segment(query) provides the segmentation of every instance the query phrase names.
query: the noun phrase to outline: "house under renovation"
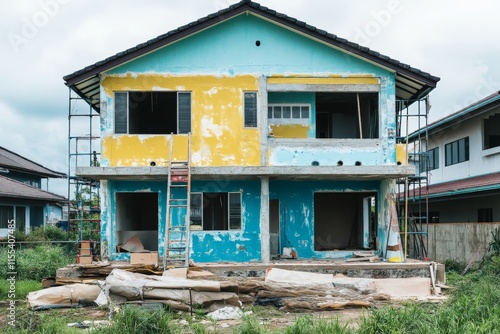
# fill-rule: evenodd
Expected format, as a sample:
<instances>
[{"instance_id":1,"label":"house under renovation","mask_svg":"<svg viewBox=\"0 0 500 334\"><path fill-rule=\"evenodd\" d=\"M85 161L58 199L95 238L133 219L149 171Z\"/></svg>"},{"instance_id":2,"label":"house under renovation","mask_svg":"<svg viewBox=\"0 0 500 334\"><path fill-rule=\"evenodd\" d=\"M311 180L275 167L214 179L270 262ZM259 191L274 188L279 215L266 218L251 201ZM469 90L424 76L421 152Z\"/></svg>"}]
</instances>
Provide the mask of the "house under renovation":
<instances>
[{"instance_id":1,"label":"house under renovation","mask_svg":"<svg viewBox=\"0 0 500 334\"><path fill-rule=\"evenodd\" d=\"M101 255L103 259L126 260L131 255L118 247L136 236L148 250L157 251L164 263L173 259L192 259L197 262L252 261L267 263L274 257L289 256L307 259L335 259L351 257L355 250L373 250L386 257L396 180L415 174L415 166L407 165L404 146L398 145L399 108L425 98L436 85L438 78L371 50L250 1L245 0L63 77L72 97L89 103L89 117L96 116L100 119L100 146L94 156L99 156L99 163L75 167L77 176L100 181L101 213Z\"/></svg>"}]
</instances>

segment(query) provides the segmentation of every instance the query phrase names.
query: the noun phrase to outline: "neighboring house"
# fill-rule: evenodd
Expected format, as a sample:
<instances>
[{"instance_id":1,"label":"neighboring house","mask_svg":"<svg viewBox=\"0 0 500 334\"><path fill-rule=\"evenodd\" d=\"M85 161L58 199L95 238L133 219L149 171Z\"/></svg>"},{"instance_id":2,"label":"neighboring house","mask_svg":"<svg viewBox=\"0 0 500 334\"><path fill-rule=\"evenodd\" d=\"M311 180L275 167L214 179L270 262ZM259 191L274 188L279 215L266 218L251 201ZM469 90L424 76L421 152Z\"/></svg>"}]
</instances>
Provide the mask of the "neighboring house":
<instances>
[{"instance_id":1,"label":"neighboring house","mask_svg":"<svg viewBox=\"0 0 500 334\"><path fill-rule=\"evenodd\" d=\"M42 179L47 178L66 178L66 174L53 171L38 164L0 146L0 237L6 236L8 221L13 219L15 220L17 229L28 233L32 227L41 226L48 222L56 222L62 218L62 205L67 201L64 197L45 191L41 189Z\"/></svg>"},{"instance_id":2,"label":"neighboring house","mask_svg":"<svg viewBox=\"0 0 500 334\"><path fill-rule=\"evenodd\" d=\"M165 242L168 233L169 161L190 160L191 176L189 257L198 262L235 261L269 261L274 256L282 255L283 247L293 248L299 258L350 258L354 250L371 249L385 257L395 179L415 174L415 168L396 159L396 99L413 100L423 98L437 85L438 78L371 50L250 1L242 1L237 4L110 57L64 77L67 86L91 104L101 117L101 166L77 167L78 176L100 180L102 258L114 260L127 259L130 254L117 252L117 247L136 234L148 250L158 250L160 258L166 253ZM172 219L183 221L182 213Z\"/></svg>"},{"instance_id":3,"label":"neighboring house","mask_svg":"<svg viewBox=\"0 0 500 334\"><path fill-rule=\"evenodd\" d=\"M430 224L429 237L433 241L430 250L440 261L448 256L461 260L470 259L478 247L486 247L493 227L500 223L500 91L493 94L470 105L409 135L409 142L415 141L420 135L424 154L418 164L421 177L428 174L428 186L415 191L428 198L428 210L422 214L427 217ZM450 250L456 244L461 250ZM436 227L431 223L440 223Z\"/></svg>"}]
</instances>

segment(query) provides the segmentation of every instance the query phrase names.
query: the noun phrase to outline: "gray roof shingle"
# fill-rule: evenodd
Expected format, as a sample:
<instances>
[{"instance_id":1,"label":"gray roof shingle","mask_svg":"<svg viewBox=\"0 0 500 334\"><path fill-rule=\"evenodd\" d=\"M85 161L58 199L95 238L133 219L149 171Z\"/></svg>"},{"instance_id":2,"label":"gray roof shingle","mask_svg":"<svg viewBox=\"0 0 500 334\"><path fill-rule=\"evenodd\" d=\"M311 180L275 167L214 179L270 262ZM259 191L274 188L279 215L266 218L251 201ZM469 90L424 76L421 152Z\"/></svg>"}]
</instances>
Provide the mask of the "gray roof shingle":
<instances>
[{"instance_id":1,"label":"gray roof shingle","mask_svg":"<svg viewBox=\"0 0 500 334\"><path fill-rule=\"evenodd\" d=\"M54 171L21 156L2 147L0 147L0 167L10 170L35 175L42 177L55 178L63 178L67 177L66 174Z\"/></svg>"},{"instance_id":2,"label":"gray roof shingle","mask_svg":"<svg viewBox=\"0 0 500 334\"><path fill-rule=\"evenodd\" d=\"M39 201L44 202L61 202L66 201L66 198L62 196L48 192L38 188L28 185L24 183L1 176L0 177L0 198L23 199Z\"/></svg>"}]
</instances>

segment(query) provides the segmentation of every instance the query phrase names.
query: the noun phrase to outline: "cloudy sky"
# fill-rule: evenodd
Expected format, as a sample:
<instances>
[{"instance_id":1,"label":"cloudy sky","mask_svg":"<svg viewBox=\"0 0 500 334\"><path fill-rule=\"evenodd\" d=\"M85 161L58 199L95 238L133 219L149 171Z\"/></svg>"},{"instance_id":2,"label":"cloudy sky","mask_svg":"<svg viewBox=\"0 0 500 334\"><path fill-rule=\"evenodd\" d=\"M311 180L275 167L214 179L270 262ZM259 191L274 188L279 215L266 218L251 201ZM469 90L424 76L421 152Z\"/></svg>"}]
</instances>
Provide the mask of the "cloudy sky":
<instances>
[{"instance_id":1,"label":"cloudy sky","mask_svg":"<svg viewBox=\"0 0 500 334\"><path fill-rule=\"evenodd\" d=\"M233 4L238 0L151 0L147 1L117 0L25 0L21 1L7 0L0 12L0 62L1 66L0 115L0 145L56 171L67 172L68 120L68 90L63 81L62 77L102 59ZM497 1L433 0L259 0L260 4L299 19L317 27L362 45L441 78L437 88L430 94L432 105L430 121L441 118L500 89L500 44L497 40L500 29L500 5ZM50 180L49 191L66 195L66 182Z\"/></svg>"}]
</instances>

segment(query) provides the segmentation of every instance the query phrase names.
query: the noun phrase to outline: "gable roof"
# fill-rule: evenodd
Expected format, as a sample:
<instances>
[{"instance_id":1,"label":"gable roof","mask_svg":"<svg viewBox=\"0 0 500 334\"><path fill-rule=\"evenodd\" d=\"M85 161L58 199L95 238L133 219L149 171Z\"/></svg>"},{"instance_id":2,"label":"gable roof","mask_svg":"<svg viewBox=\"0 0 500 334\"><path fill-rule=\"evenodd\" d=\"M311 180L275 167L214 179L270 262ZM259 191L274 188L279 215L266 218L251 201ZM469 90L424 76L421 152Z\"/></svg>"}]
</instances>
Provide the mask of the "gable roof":
<instances>
[{"instance_id":1,"label":"gable roof","mask_svg":"<svg viewBox=\"0 0 500 334\"><path fill-rule=\"evenodd\" d=\"M2 176L0 176L0 198L22 199L39 201L44 202L59 202L66 201L66 198L62 196L45 191L36 187L31 186L21 182Z\"/></svg>"},{"instance_id":2,"label":"gable roof","mask_svg":"<svg viewBox=\"0 0 500 334\"><path fill-rule=\"evenodd\" d=\"M230 19L243 13L250 13L321 42L354 56L375 64L396 74L396 95L398 99L413 100L422 97L435 88L439 78L362 46L310 25L297 19L275 11L249 0L244 0L229 7L185 25L131 48L63 77L66 85L91 104L94 109L99 113L100 105L100 83L99 74L134 59L205 29L214 25Z\"/></svg>"},{"instance_id":3,"label":"gable roof","mask_svg":"<svg viewBox=\"0 0 500 334\"><path fill-rule=\"evenodd\" d=\"M481 114L489 111L500 106L500 91L497 91L486 97L481 99L466 107L433 122L412 133L408 136L410 141L421 135L425 134L425 132L430 133L439 131Z\"/></svg>"},{"instance_id":4,"label":"gable roof","mask_svg":"<svg viewBox=\"0 0 500 334\"><path fill-rule=\"evenodd\" d=\"M21 156L15 153L0 146L0 168L24 173L34 175L45 178L67 178L66 174L59 172L54 171Z\"/></svg>"},{"instance_id":5,"label":"gable roof","mask_svg":"<svg viewBox=\"0 0 500 334\"><path fill-rule=\"evenodd\" d=\"M496 190L496 191L500 190L500 171L495 173L492 173L478 176L466 178L459 180L440 183L431 185L427 187L418 188L409 192L409 196L412 197L416 194L423 196L428 196L429 198L451 196L487 191Z\"/></svg>"}]
</instances>

